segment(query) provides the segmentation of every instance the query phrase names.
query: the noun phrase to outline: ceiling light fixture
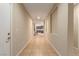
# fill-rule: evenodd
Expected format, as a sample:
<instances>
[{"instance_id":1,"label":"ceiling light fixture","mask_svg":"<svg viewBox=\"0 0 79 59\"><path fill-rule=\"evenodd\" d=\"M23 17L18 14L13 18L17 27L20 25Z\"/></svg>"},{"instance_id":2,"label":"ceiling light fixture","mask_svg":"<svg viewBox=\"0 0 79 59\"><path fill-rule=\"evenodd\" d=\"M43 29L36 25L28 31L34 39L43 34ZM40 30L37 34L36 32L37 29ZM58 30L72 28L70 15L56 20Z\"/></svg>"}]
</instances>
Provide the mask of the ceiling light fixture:
<instances>
[{"instance_id":1,"label":"ceiling light fixture","mask_svg":"<svg viewBox=\"0 0 79 59\"><path fill-rule=\"evenodd\" d=\"M38 15L37 17L38 21L40 18Z\"/></svg>"}]
</instances>

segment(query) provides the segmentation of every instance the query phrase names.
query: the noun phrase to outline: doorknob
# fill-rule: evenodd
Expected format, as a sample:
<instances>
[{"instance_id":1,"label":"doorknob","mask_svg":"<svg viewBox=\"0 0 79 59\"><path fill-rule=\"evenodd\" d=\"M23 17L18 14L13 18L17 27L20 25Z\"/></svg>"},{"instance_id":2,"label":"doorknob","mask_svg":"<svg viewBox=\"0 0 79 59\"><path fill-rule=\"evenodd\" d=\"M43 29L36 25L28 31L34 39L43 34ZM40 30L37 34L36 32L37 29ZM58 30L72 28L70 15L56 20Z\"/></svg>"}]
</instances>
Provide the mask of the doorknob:
<instances>
[{"instance_id":1,"label":"doorknob","mask_svg":"<svg viewBox=\"0 0 79 59\"><path fill-rule=\"evenodd\" d=\"M10 37L8 37L8 40L12 38Z\"/></svg>"},{"instance_id":2,"label":"doorknob","mask_svg":"<svg viewBox=\"0 0 79 59\"><path fill-rule=\"evenodd\" d=\"M8 40L7 38L6 43L8 43L11 38L12 37L8 37Z\"/></svg>"},{"instance_id":3,"label":"doorknob","mask_svg":"<svg viewBox=\"0 0 79 59\"><path fill-rule=\"evenodd\" d=\"M8 33L8 38L6 39L6 43L8 43L11 38L10 35L10 33Z\"/></svg>"},{"instance_id":4,"label":"doorknob","mask_svg":"<svg viewBox=\"0 0 79 59\"><path fill-rule=\"evenodd\" d=\"M10 33L7 34L10 35Z\"/></svg>"}]
</instances>

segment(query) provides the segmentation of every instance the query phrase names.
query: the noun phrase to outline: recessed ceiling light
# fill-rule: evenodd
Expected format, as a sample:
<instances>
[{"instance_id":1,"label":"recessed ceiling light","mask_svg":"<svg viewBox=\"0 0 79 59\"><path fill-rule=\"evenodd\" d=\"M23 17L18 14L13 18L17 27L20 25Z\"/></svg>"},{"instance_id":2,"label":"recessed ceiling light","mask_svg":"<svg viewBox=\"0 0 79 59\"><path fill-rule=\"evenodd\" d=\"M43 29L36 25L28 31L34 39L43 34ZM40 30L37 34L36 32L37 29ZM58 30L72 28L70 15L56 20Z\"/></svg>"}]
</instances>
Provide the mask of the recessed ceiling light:
<instances>
[{"instance_id":1,"label":"recessed ceiling light","mask_svg":"<svg viewBox=\"0 0 79 59\"><path fill-rule=\"evenodd\" d=\"M38 17L37 15L37 19L40 19L39 15Z\"/></svg>"}]
</instances>

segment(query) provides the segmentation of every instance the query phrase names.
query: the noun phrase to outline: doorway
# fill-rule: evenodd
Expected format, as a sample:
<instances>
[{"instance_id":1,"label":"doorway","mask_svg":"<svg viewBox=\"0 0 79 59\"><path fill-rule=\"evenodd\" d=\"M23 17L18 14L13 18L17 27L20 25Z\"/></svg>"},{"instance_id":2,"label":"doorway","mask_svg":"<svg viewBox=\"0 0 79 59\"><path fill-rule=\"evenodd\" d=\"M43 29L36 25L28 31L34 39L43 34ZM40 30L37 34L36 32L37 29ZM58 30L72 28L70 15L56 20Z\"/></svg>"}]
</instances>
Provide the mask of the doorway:
<instances>
[{"instance_id":1,"label":"doorway","mask_svg":"<svg viewBox=\"0 0 79 59\"><path fill-rule=\"evenodd\" d=\"M34 35L43 35L44 33L44 21L36 21L34 24Z\"/></svg>"},{"instance_id":2,"label":"doorway","mask_svg":"<svg viewBox=\"0 0 79 59\"><path fill-rule=\"evenodd\" d=\"M1 55L4 56L10 56L10 52L11 54L10 49L11 51L10 47L11 43L11 39L10 34L11 34L10 29L10 4L5 3L1 3L3 4L0 4L0 57Z\"/></svg>"}]
</instances>

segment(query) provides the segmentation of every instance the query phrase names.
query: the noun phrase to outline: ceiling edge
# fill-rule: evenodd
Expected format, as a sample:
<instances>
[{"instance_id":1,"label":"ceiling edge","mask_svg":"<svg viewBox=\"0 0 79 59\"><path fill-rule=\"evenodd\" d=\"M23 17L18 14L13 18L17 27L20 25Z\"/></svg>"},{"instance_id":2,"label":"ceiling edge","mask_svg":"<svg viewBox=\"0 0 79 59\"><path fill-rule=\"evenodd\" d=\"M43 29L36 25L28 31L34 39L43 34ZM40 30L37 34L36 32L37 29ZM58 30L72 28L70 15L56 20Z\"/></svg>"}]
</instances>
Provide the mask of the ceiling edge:
<instances>
[{"instance_id":1,"label":"ceiling edge","mask_svg":"<svg viewBox=\"0 0 79 59\"><path fill-rule=\"evenodd\" d=\"M53 13L57 7L58 5L59 4L55 3L52 8L49 12L45 19L50 15L53 14Z\"/></svg>"},{"instance_id":2,"label":"ceiling edge","mask_svg":"<svg viewBox=\"0 0 79 59\"><path fill-rule=\"evenodd\" d=\"M29 16L32 20L33 19L29 12L28 13L27 8L24 8L26 7L22 4L24 3L21 3L23 7L26 11L26 12Z\"/></svg>"}]
</instances>

